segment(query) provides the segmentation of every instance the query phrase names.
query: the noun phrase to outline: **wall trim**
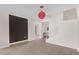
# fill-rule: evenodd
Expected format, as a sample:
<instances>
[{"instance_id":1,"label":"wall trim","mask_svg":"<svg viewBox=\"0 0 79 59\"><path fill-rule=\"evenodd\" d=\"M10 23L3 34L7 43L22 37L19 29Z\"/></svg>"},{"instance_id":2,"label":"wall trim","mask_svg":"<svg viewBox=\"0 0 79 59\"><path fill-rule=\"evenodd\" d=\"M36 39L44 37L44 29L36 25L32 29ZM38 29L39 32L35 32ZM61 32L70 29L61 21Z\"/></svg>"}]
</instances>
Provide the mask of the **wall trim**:
<instances>
[{"instance_id":1,"label":"wall trim","mask_svg":"<svg viewBox=\"0 0 79 59\"><path fill-rule=\"evenodd\" d=\"M0 49L10 47L10 45L8 44L4 45L2 45L1 44Z\"/></svg>"},{"instance_id":2,"label":"wall trim","mask_svg":"<svg viewBox=\"0 0 79 59\"><path fill-rule=\"evenodd\" d=\"M75 47L70 47L66 45L59 44L53 43L49 41L51 39L49 39L45 41L47 42L45 43L54 44L59 46L68 47L66 48L76 49L77 51L77 48ZM78 51L79 51L79 50L78 49Z\"/></svg>"},{"instance_id":3,"label":"wall trim","mask_svg":"<svg viewBox=\"0 0 79 59\"><path fill-rule=\"evenodd\" d=\"M79 52L79 49L76 49L77 52Z\"/></svg>"},{"instance_id":4,"label":"wall trim","mask_svg":"<svg viewBox=\"0 0 79 59\"><path fill-rule=\"evenodd\" d=\"M29 40L21 40L23 41L13 42L15 43L11 43L8 45L12 45L25 42Z\"/></svg>"}]
</instances>

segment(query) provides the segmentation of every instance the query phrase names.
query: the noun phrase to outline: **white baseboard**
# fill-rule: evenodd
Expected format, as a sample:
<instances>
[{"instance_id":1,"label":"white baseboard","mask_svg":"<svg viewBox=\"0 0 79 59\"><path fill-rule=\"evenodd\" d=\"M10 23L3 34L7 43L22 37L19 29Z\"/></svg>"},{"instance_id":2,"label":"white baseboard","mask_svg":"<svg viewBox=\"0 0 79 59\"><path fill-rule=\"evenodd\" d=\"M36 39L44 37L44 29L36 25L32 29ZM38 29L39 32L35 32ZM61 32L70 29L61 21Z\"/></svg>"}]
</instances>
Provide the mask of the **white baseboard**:
<instances>
[{"instance_id":1,"label":"white baseboard","mask_svg":"<svg viewBox=\"0 0 79 59\"><path fill-rule=\"evenodd\" d=\"M10 46L11 45L7 44L6 45L2 45L1 44L0 49L2 48L6 48Z\"/></svg>"},{"instance_id":2,"label":"white baseboard","mask_svg":"<svg viewBox=\"0 0 79 59\"><path fill-rule=\"evenodd\" d=\"M13 43L9 43L4 45L0 45L0 49L3 48L11 47L9 46L15 44L16 44L28 41L30 40L24 40L22 41L15 42Z\"/></svg>"},{"instance_id":3,"label":"white baseboard","mask_svg":"<svg viewBox=\"0 0 79 59\"><path fill-rule=\"evenodd\" d=\"M79 49L77 49L77 52L79 52Z\"/></svg>"},{"instance_id":4,"label":"white baseboard","mask_svg":"<svg viewBox=\"0 0 79 59\"><path fill-rule=\"evenodd\" d=\"M6 45L1 45L0 48L6 48L11 46L9 45L12 45L24 42L35 40L39 40L36 38L31 38L31 39L20 41L12 43L4 44Z\"/></svg>"},{"instance_id":5,"label":"white baseboard","mask_svg":"<svg viewBox=\"0 0 79 59\"><path fill-rule=\"evenodd\" d=\"M47 39L46 42L47 43L53 44L66 47L74 49L78 49L76 47L72 47L70 46L57 43L52 42L50 39Z\"/></svg>"},{"instance_id":6,"label":"white baseboard","mask_svg":"<svg viewBox=\"0 0 79 59\"><path fill-rule=\"evenodd\" d=\"M13 42L15 43L11 43L8 45L12 45L24 42L29 41L27 40L21 40L23 41Z\"/></svg>"}]
</instances>

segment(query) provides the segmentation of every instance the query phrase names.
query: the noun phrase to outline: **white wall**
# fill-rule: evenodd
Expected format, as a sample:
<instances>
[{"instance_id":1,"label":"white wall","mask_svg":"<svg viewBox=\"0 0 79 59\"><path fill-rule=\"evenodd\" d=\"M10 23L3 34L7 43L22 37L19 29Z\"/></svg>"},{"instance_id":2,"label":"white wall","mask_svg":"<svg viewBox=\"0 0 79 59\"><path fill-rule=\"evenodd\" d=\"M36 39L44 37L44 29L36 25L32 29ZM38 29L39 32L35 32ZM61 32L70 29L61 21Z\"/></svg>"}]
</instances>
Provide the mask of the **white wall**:
<instances>
[{"instance_id":1,"label":"white wall","mask_svg":"<svg viewBox=\"0 0 79 59\"><path fill-rule=\"evenodd\" d=\"M76 34L77 44L77 50L79 53L79 4L77 7L77 12L78 18L76 24L76 30L77 36Z\"/></svg>"},{"instance_id":2,"label":"white wall","mask_svg":"<svg viewBox=\"0 0 79 59\"><path fill-rule=\"evenodd\" d=\"M76 39L76 28L75 28L76 27L76 23L78 22L76 21L77 19L73 19L73 20L67 20L67 21L63 21L63 12L64 10L67 10L72 8L77 8L77 5L57 5L55 6L54 12L51 11L51 13L49 15L51 15L51 18L48 18L49 19L49 28L50 28L50 38L47 40L47 42L52 44L61 45L61 46L65 46L65 47L74 48L75 49L77 48L77 45L76 44L77 44L77 39ZM52 7L51 10L53 10ZM51 14L52 13L52 14Z\"/></svg>"},{"instance_id":3,"label":"white wall","mask_svg":"<svg viewBox=\"0 0 79 59\"><path fill-rule=\"evenodd\" d=\"M8 16L9 18L8 14L7 10L8 12L8 10L4 5L3 8L1 4L0 7L0 47L2 48L10 45L8 45L9 41L9 23ZM5 11L5 9L6 9L6 10Z\"/></svg>"}]
</instances>

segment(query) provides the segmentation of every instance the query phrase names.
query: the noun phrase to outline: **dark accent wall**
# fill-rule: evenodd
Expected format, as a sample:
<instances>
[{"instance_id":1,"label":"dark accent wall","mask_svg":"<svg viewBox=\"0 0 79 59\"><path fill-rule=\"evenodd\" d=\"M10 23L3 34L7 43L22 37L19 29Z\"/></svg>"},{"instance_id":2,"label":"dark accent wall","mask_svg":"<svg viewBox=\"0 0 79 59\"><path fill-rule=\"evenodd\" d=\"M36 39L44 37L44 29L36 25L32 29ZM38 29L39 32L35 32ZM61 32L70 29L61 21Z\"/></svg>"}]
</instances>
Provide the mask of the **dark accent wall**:
<instances>
[{"instance_id":1,"label":"dark accent wall","mask_svg":"<svg viewBox=\"0 0 79 59\"><path fill-rule=\"evenodd\" d=\"M16 42L24 40L27 40L28 38L28 19L27 19L20 17L12 15L9 15L9 37L10 43Z\"/></svg>"}]
</instances>

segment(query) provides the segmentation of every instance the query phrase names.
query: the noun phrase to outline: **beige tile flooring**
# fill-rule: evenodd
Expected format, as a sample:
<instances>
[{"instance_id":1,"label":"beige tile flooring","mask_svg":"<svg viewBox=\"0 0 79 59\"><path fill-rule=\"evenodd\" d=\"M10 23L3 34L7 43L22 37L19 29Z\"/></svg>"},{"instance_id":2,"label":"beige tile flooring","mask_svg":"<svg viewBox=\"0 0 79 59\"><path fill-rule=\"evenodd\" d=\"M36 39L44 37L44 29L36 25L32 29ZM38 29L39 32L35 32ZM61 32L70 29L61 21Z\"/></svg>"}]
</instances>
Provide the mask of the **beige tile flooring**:
<instances>
[{"instance_id":1,"label":"beige tile flooring","mask_svg":"<svg viewBox=\"0 0 79 59\"><path fill-rule=\"evenodd\" d=\"M79 54L78 52L75 51L77 50L69 48L56 45L47 43L44 42L46 41L41 39L39 40L34 40L30 42L26 42L14 45L11 46L11 47L0 49L0 55L75 55Z\"/></svg>"}]
</instances>

